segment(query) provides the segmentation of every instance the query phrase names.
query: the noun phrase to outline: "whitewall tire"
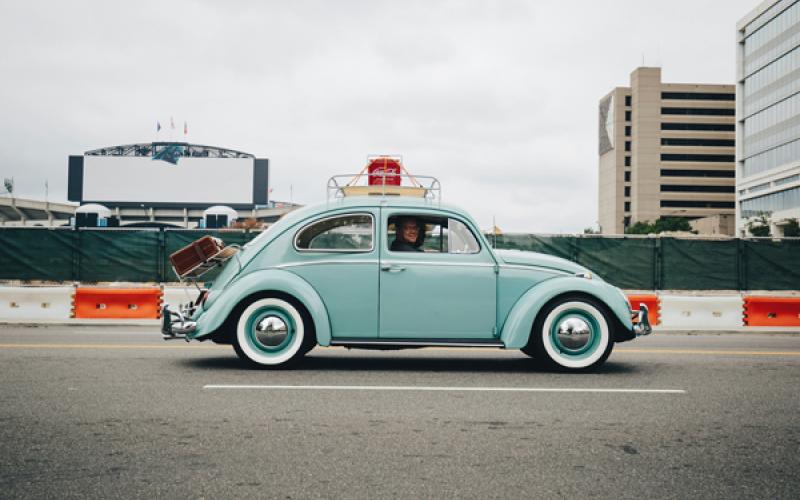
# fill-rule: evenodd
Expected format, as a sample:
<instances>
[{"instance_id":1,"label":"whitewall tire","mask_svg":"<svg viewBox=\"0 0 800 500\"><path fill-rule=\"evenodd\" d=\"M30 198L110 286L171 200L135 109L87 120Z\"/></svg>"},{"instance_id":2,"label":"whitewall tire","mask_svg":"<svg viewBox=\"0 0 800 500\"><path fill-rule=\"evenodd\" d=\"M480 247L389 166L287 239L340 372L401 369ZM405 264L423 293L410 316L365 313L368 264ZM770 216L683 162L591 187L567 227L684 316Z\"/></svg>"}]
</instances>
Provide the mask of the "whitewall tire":
<instances>
[{"instance_id":1,"label":"whitewall tire","mask_svg":"<svg viewBox=\"0 0 800 500\"><path fill-rule=\"evenodd\" d=\"M306 337L307 329L302 315L295 305L281 298L270 297L257 299L251 303L242 311L237 323L234 347L240 358L252 365L262 367L276 367L289 365L305 354L304 346L308 344Z\"/></svg>"},{"instance_id":2,"label":"whitewall tire","mask_svg":"<svg viewBox=\"0 0 800 500\"><path fill-rule=\"evenodd\" d=\"M528 345L522 350L546 365L569 371L580 371L593 369L603 364L610 354L613 347L613 342L608 318L602 305L591 299L580 297L568 297L549 304L541 311L534 324Z\"/></svg>"}]
</instances>

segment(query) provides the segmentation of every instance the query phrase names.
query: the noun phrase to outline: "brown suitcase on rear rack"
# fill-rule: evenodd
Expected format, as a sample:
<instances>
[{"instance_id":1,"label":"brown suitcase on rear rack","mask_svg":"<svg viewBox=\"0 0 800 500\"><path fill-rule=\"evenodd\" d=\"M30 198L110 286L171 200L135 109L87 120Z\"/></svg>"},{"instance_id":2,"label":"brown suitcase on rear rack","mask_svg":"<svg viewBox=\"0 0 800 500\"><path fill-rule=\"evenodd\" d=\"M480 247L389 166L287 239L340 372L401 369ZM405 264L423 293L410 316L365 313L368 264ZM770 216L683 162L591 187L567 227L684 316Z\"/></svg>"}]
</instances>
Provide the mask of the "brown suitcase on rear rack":
<instances>
[{"instance_id":1,"label":"brown suitcase on rear rack","mask_svg":"<svg viewBox=\"0 0 800 500\"><path fill-rule=\"evenodd\" d=\"M177 275L181 278L190 277L198 277L229 258L236 253L237 249L232 247L225 247L223 242L220 239L209 236L204 236L170 255L169 258Z\"/></svg>"}]
</instances>

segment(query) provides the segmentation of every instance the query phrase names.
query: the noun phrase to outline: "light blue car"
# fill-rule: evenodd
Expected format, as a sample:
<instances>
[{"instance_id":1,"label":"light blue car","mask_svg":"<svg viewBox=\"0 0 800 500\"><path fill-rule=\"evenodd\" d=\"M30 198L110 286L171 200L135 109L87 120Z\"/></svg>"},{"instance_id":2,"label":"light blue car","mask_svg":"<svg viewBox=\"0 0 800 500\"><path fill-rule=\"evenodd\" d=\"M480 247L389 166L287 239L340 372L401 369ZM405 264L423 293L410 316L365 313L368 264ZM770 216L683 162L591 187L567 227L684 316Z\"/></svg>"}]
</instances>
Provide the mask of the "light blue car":
<instances>
[{"instance_id":1,"label":"light blue car","mask_svg":"<svg viewBox=\"0 0 800 500\"><path fill-rule=\"evenodd\" d=\"M230 344L245 363L258 367L285 367L297 362L316 345L372 349L393 349L438 346L518 348L543 365L568 371L582 371L598 367L608 358L615 343L651 333L646 306L632 312L624 293L576 263L539 253L493 249L470 216L460 209L423 198L358 196L342 198L293 211L267 229L227 262L217 279L194 303L180 309L164 306L162 332L166 339L179 338Z\"/></svg>"}]
</instances>

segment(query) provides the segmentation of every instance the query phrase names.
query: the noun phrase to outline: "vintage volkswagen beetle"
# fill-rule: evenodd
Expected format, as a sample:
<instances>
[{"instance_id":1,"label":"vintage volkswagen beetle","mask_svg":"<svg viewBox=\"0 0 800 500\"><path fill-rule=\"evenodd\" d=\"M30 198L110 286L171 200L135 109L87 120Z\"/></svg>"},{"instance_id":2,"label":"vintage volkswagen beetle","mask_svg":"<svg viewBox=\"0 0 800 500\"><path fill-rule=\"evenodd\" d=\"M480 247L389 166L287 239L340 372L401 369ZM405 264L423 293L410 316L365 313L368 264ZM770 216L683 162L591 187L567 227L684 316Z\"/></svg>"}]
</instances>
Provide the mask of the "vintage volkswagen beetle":
<instances>
[{"instance_id":1,"label":"vintage volkswagen beetle","mask_svg":"<svg viewBox=\"0 0 800 500\"><path fill-rule=\"evenodd\" d=\"M570 371L588 370L605 362L615 344L650 332L646 306L632 312L624 293L576 263L539 253L493 249L469 215L457 208L424 198L357 196L341 198L292 211L266 230L225 263L216 281L193 303L180 309L164 306L162 330L165 339L180 338L230 344L244 361L256 367L282 367L296 362L316 345L379 349L436 346L491 347L521 350L542 364ZM410 217L423 223L425 230L424 252L391 251L398 219Z\"/></svg>"}]
</instances>

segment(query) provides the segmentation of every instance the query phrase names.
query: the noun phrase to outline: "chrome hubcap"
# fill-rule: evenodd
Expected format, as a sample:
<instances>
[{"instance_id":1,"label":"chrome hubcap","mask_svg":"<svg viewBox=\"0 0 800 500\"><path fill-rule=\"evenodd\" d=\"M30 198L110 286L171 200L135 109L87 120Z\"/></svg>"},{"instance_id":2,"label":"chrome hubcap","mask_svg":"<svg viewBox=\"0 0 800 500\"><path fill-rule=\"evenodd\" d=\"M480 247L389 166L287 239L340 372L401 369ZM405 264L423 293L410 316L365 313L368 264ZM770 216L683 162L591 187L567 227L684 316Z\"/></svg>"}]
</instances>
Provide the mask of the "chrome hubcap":
<instances>
[{"instance_id":1,"label":"chrome hubcap","mask_svg":"<svg viewBox=\"0 0 800 500\"><path fill-rule=\"evenodd\" d=\"M560 322L558 326L557 333L558 341L565 349L572 350L579 350L585 347L591 338L591 328L588 322L582 319L574 317L570 317Z\"/></svg>"},{"instance_id":2,"label":"chrome hubcap","mask_svg":"<svg viewBox=\"0 0 800 500\"><path fill-rule=\"evenodd\" d=\"M267 347L275 347L280 345L286 340L288 333L288 328L286 322L279 317L270 315L263 318L259 321L255 328L255 336L257 341L261 344Z\"/></svg>"}]
</instances>

